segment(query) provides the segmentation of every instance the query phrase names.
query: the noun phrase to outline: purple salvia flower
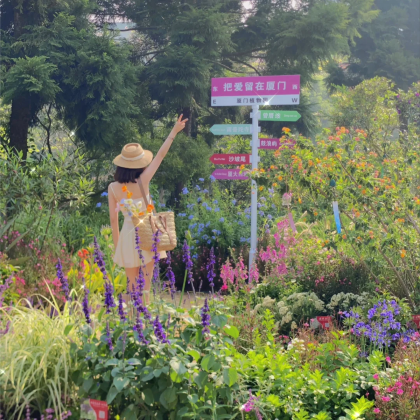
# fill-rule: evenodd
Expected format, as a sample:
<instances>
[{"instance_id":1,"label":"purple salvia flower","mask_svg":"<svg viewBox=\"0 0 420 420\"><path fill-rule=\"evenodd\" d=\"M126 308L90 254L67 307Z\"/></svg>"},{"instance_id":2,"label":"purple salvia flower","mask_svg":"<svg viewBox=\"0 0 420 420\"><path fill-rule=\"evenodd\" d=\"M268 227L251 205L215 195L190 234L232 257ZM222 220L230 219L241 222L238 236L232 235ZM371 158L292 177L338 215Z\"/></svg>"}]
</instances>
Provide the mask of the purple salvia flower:
<instances>
[{"instance_id":1,"label":"purple salvia flower","mask_svg":"<svg viewBox=\"0 0 420 420\"><path fill-rule=\"evenodd\" d=\"M214 269L216 260L215 258L214 251L214 247L212 247L210 251L210 253L208 263L206 266L207 272L207 276L209 283L209 284L212 289L212 290L214 294L214 279L216 275L215 274Z\"/></svg>"},{"instance_id":2,"label":"purple salvia flower","mask_svg":"<svg viewBox=\"0 0 420 420\"><path fill-rule=\"evenodd\" d=\"M154 331L154 333L158 341L159 342L163 344L168 343L169 343L169 340L167 338L162 325L161 324L157 315L156 318L153 323Z\"/></svg>"},{"instance_id":3,"label":"purple salvia flower","mask_svg":"<svg viewBox=\"0 0 420 420\"><path fill-rule=\"evenodd\" d=\"M6 325L5 329L1 330L0 328L0 337L8 333L10 329L11 321L8 321L6 324Z\"/></svg>"},{"instance_id":4,"label":"purple salvia flower","mask_svg":"<svg viewBox=\"0 0 420 420\"><path fill-rule=\"evenodd\" d=\"M59 258L56 266L57 276L57 278L60 280L61 288L64 294L67 301L71 300L70 299L70 294L68 280L63 274L62 269L62 264L60 259Z\"/></svg>"},{"instance_id":5,"label":"purple salvia flower","mask_svg":"<svg viewBox=\"0 0 420 420\"><path fill-rule=\"evenodd\" d=\"M6 279L3 285L0 285L0 308L4 307L3 306L4 300L4 294L10 287L13 282L13 278L12 275L7 278Z\"/></svg>"},{"instance_id":6,"label":"purple salvia flower","mask_svg":"<svg viewBox=\"0 0 420 420\"><path fill-rule=\"evenodd\" d=\"M91 325L90 312L91 314L91 309L89 306L89 299L88 297L90 292L86 285L85 281L83 278L84 290L84 297L82 303L83 310L87 324Z\"/></svg>"},{"instance_id":7,"label":"purple salvia flower","mask_svg":"<svg viewBox=\"0 0 420 420\"><path fill-rule=\"evenodd\" d=\"M124 310L124 305L123 307L124 301L122 294L121 292L118 297L118 303L119 301L118 307L118 311L121 322L125 322L127 320L126 316L126 312Z\"/></svg>"},{"instance_id":8,"label":"purple salvia flower","mask_svg":"<svg viewBox=\"0 0 420 420\"><path fill-rule=\"evenodd\" d=\"M159 238L159 234L160 234L159 230L155 230L157 231L153 234L153 243L151 251L153 253L153 257L154 265L152 281L153 287L153 292L155 295L156 291L156 283L158 282L159 278L159 265L160 255L158 251L158 243L160 242Z\"/></svg>"},{"instance_id":9,"label":"purple salvia flower","mask_svg":"<svg viewBox=\"0 0 420 420\"><path fill-rule=\"evenodd\" d=\"M193 270L192 272L193 267L193 263L191 259L190 248L186 240L184 241L183 250L183 258L182 256L183 261L186 265L187 274L188 278L188 282L191 286L194 294L195 299L196 298L193 277Z\"/></svg>"},{"instance_id":10,"label":"purple salvia flower","mask_svg":"<svg viewBox=\"0 0 420 420\"><path fill-rule=\"evenodd\" d=\"M116 307L115 301L113 295L114 289L112 285L109 281L106 281L104 285L105 291L105 300L104 304L106 308L106 313L108 314L112 313L112 308Z\"/></svg>"},{"instance_id":11,"label":"purple salvia flower","mask_svg":"<svg viewBox=\"0 0 420 420\"><path fill-rule=\"evenodd\" d=\"M211 316L210 318L210 313L207 297L204 302L204 305L201 310L201 318L202 322L201 322L203 327L202 332L203 334L210 333L210 328L209 330Z\"/></svg>"},{"instance_id":12,"label":"purple salvia flower","mask_svg":"<svg viewBox=\"0 0 420 420\"><path fill-rule=\"evenodd\" d=\"M103 255L99 247L96 236L94 238L94 261L98 266L103 275L105 292L105 300L106 314L110 314L112 310L116 306L114 298L114 288L108 277L104 260Z\"/></svg>"},{"instance_id":13,"label":"purple salvia flower","mask_svg":"<svg viewBox=\"0 0 420 420\"><path fill-rule=\"evenodd\" d=\"M137 250L139 257L139 258L141 262L141 267L145 267L144 258L142 254L142 250L140 248L140 239L138 233L138 227L136 227L135 230L135 242L136 246L135 249Z\"/></svg>"},{"instance_id":14,"label":"purple salvia flower","mask_svg":"<svg viewBox=\"0 0 420 420\"><path fill-rule=\"evenodd\" d=\"M110 351L113 351L113 346L111 334L109 323L109 321L107 321L106 326L106 334L108 347Z\"/></svg>"},{"instance_id":15,"label":"purple salvia flower","mask_svg":"<svg viewBox=\"0 0 420 420\"><path fill-rule=\"evenodd\" d=\"M25 420L31 420L30 415L30 409L29 405L26 405L26 411Z\"/></svg>"},{"instance_id":16,"label":"purple salvia flower","mask_svg":"<svg viewBox=\"0 0 420 420\"><path fill-rule=\"evenodd\" d=\"M136 287L132 286L131 296L133 303L134 307L141 313L143 313L146 320L150 321L151 317L150 313L147 308L143 303L143 299L144 281L145 280L141 281L137 278L137 283Z\"/></svg>"},{"instance_id":17,"label":"purple salvia flower","mask_svg":"<svg viewBox=\"0 0 420 420\"><path fill-rule=\"evenodd\" d=\"M140 315L140 311L138 310L137 309L136 320L133 326L133 330L138 333L139 340L142 344L147 345L150 343L145 339L143 332L143 324Z\"/></svg>"},{"instance_id":18,"label":"purple salvia flower","mask_svg":"<svg viewBox=\"0 0 420 420\"><path fill-rule=\"evenodd\" d=\"M171 298L174 299L175 293L176 293L175 280L175 276L172 269L171 262L171 253L167 251L167 260L166 258L167 269L166 276L168 280L170 287Z\"/></svg>"}]
</instances>

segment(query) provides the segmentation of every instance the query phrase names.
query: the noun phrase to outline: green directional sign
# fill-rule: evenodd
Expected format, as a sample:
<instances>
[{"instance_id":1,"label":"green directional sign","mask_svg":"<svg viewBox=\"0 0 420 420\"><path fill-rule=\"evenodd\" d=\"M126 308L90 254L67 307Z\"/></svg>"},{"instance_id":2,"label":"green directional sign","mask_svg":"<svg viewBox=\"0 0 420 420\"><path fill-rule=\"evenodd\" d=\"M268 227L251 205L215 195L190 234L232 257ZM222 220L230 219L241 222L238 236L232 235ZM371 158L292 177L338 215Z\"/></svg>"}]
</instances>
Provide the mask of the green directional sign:
<instances>
[{"instance_id":1,"label":"green directional sign","mask_svg":"<svg viewBox=\"0 0 420 420\"><path fill-rule=\"evenodd\" d=\"M301 118L301 115L296 111L289 111L269 110L261 110L260 113L260 120L263 121L277 121L294 122Z\"/></svg>"},{"instance_id":2,"label":"green directional sign","mask_svg":"<svg viewBox=\"0 0 420 420\"><path fill-rule=\"evenodd\" d=\"M217 125L213 125L210 129L210 132L214 134L215 135L240 135L238 134L247 135L251 135L252 133L251 128L252 130L252 125L250 124L215 124Z\"/></svg>"}]
</instances>

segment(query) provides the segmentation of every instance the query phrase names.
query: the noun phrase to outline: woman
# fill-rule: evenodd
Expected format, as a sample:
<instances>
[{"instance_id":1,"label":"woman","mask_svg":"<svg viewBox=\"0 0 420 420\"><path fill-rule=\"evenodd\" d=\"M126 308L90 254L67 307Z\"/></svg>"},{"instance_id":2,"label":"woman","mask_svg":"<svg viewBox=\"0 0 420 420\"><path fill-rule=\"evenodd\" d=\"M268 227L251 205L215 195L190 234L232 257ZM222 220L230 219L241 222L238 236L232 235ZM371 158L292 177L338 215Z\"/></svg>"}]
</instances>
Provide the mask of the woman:
<instances>
[{"instance_id":1,"label":"woman","mask_svg":"<svg viewBox=\"0 0 420 420\"><path fill-rule=\"evenodd\" d=\"M149 201L149 184L167 153L177 133L183 130L188 119L182 120L182 113L171 132L154 159L151 151L143 150L138 143L130 143L124 146L121 154L116 157L113 162L117 167L114 177L115 181L109 185L108 192L110 219L115 250L114 262L125 268L127 279L127 291L131 291L141 265L135 242L135 229L131 217L126 209L120 205L127 197L127 191L130 197L144 213L148 204L144 202L138 181L142 184L148 201ZM153 253L148 251L142 251L145 265L144 273L145 277L145 290L147 294L150 290L150 286L153 269ZM121 232L119 230L118 213L121 209L124 215L124 222ZM161 251L160 258L164 258L167 254ZM146 300L148 301L148 294Z\"/></svg>"}]
</instances>

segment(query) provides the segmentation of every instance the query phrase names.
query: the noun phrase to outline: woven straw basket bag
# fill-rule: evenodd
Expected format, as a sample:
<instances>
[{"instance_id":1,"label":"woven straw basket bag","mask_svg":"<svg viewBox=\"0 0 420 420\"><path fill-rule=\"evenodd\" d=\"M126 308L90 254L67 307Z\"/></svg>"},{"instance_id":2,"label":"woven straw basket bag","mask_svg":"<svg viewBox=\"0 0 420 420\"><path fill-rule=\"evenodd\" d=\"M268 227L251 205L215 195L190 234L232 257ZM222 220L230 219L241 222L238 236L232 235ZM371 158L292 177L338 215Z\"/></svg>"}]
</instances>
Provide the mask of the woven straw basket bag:
<instances>
[{"instance_id":1,"label":"woven straw basket bag","mask_svg":"<svg viewBox=\"0 0 420 420\"><path fill-rule=\"evenodd\" d=\"M153 234L159 231L159 241L157 244L157 252L166 251L172 251L177 245L177 243L174 212L167 211L169 212L151 213L147 213L143 216L132 216L133 225L138 228L138 235L140 239L140 249L144 251L151 251L153 244ZM142 184L138 178L138 182L142 195L143 199L146 205L153 204L151 199L148 201Z\"/></svg>"}]
</instances>

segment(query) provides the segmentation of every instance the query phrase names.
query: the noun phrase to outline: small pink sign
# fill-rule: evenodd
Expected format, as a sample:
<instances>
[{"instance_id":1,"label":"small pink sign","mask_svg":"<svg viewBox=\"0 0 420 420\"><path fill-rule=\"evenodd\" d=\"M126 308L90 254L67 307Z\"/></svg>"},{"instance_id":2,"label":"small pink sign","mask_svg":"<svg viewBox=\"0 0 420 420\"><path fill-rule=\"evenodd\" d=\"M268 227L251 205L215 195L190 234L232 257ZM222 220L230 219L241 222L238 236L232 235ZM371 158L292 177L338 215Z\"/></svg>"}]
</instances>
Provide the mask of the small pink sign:
<instances>
[{"instance_id":1,"label":"small pink sign","mask_svg":"<svg viewBox=\"0 0 420 420\"><path fill-rule=\"evenodd\" d=\"M241 174L239 169L216 169L212 174L215 179L224 180L245 180L250 179L246 176Z\"/></svg>"},{"instance_id":2,"label":"small pink sign","mask_svg":"<svg viewBox=\"0 0 420 420\"><path fill-rule=\"evenodd\" d=\"M416 325L419 330L420 328L420 315L414 315L412 316L412 320Z\"/></svg>"},{"instance_id":3,"label":"small pink sign","mask_svg":"<svg viewBox=\"0 0 420 420\"><path fill-rule=\"evenodd\" d=\"M108 420L109 416L109 412L108 405L105 401L101 401L92 399L87 399L82 403L81 408L80 418L90 420Z\"/></svg>"},{"instance_id":4,"label":"small pink sign","mask_svg":"<svg viewBox=\"0 0 420 420\"><path fill-rule=\"evenodd\" d=\"M276 150L281 146L286 146L290 148L294 147L296 141L292 140L287 140L281 141L280 139L276 138L261 138L259 139L260 143L259 149L267 149Z\"/></svg>"},{"instance_id":5,"label":"small pink sign","mask_svg":"<svg viewBox=\"0 0 420 420\"><path fill-rule=\"evenodd\" d=\"M210 161L214 164L232 165L245 164L250 164L251 162L251 155L249 154L214 154L210 157Z\"/></svg>"},{"instance_id":6,"label":"small pink sign","mask_svg":"<svg viewBox=\"0 0 420 420\"><path fill-rule=\"evenodd\" d=\"M240 77L213 78L211 84L211 106L247 106L256 104L265 105L288 105L293 104L298 105L300 96L300 75L285 75L281 76L262 76Z\"/></svg>"},{"instance_id":7,"label":"small pink sign","mask_svg":"<svg viewBox=\"0 0 420 420\"><path fill-rule=\"evenodd\" d=\"M323 329L327 329L330 328L332 320L331 316L317 316L316 318L317 320L321 325Z\"/></svg>"}]
</instances>

